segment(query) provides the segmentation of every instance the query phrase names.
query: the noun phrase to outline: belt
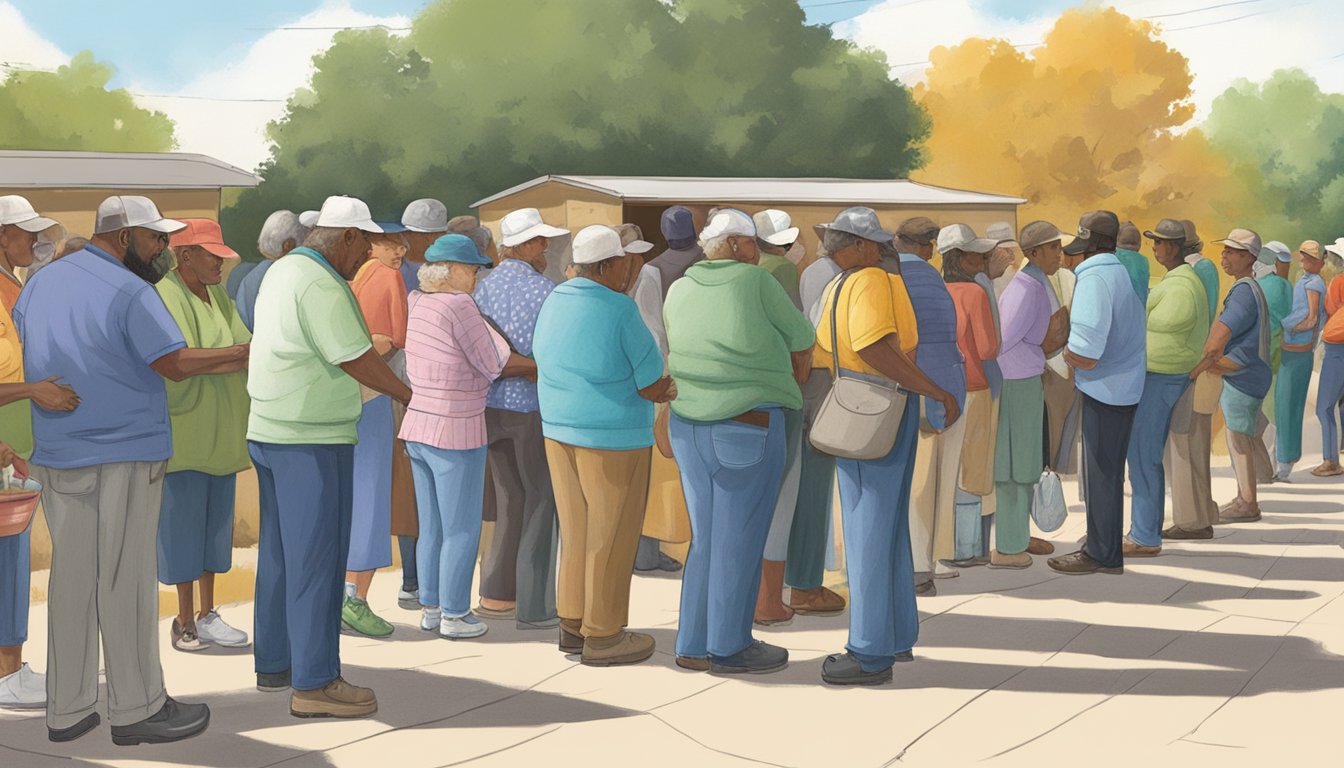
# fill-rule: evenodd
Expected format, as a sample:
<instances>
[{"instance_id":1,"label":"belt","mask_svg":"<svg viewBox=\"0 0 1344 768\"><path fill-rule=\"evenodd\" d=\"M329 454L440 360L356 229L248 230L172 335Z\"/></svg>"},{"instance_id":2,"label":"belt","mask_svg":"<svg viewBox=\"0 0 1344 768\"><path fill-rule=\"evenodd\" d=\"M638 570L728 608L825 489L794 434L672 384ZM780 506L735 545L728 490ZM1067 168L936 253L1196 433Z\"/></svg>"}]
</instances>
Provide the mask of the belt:
<instances>
[{"instance_id":1,"label":"belt","mask_svg":"<svg viewBox=\"0 0 1344 768\"><path fill-rule=\"evenodd\" d=\"M770 421L770 413L763 411L757 411L753 410L731 417L726 420L737 422L764 429L768 429Z\"/></svg>"}]
</instances>

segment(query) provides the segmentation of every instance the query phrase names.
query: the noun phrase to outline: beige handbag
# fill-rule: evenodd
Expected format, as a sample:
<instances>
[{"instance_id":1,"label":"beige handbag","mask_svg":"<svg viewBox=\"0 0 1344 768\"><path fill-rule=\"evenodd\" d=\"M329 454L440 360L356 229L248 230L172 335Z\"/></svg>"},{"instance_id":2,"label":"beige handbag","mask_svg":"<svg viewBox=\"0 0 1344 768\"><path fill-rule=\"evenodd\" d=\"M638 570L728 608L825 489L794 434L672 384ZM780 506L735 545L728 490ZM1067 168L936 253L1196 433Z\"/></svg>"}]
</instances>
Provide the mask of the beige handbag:
<instances>
[{"instance_id":1,"label":"beige handbag","mask_svg":"<svg viewBox=\"0 0 1344 768\"><path fill-rule=\"evenodd\" d=\"M852 272L839 277L834 290L831 313L831 331L832 353L836 377L814 420L809 436L812 446L819 451L836 457L857 460L874 460L886 456L893 448L906 411L907 393L893 382L885 383L848 374L839 366L837 336L838 301L844 284Z\"/></svg>"}]
</instances>

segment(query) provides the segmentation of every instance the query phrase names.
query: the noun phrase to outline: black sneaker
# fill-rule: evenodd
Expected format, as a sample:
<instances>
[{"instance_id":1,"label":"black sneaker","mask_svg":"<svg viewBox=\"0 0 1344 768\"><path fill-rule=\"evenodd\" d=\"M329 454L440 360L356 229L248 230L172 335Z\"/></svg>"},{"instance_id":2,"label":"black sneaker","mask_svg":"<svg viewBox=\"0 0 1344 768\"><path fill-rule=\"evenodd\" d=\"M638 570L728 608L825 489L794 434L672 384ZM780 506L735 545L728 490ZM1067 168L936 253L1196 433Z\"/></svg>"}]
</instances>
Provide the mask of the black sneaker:
<instances>
[{"instance_id":1,"label":"black sneaker","mask_svg":"<svg viewBox=\"0 0 1344 768\"><path fill-rule=\"evenodd\" d=\"M765 674L783 669L787 666L789 655L786 649L759 641L755 641L745 649L728 657L711 656L709 668L712 674Z\"/></svg>"},{"instance_id":2,"label":"black sneaker","mask_svg":"<svg viewBox=\"0 0 1344 768\"><path fill-rule=\"evenodd\" d=\"M81 737L99 725L101 721L100 715L94 711L74 725L61 729L48 728L48 736L50 741L59 743L72 741Z\"/></svg>"},{"instance_id":3,"label":"black sneaker","mask_svg":"<svg viewBox=\"0 0 1344 768\"><path fill-rule=\"evenodd\" d=\"M210 714L208 706L204 704L183 704L169 697L157 714L138 723L125 726L111 726L113 744L121 746L131 746L141 744L167 743L179 741L198 735L206 730L209 724Z\"/></svg>"},{"instance_id":4,"label":"black sneaker","mask_svg":"<svg viewBox=\"0 0 1344 768\"><path fill-rule=\"evenodd\" d=\"M823 663L822 672L822 680L830 685L845 686L857 685L866 686L882 685L894 679L891 667L871 672L863 670L859 661L851 652L829 655Z\"/></svg>"},{"instance_id":5,"label":"black sneaker","mask_svg":"<svg viewBox=\"0 0 1344 768\"><path fill-rule=\"evenodd\" d=\"M277 673L257 673L257 690L264 692L282 692L290 689L292 681L291 675L291 671L287 670L286 671Z\"/></svg>"}]
</instances>

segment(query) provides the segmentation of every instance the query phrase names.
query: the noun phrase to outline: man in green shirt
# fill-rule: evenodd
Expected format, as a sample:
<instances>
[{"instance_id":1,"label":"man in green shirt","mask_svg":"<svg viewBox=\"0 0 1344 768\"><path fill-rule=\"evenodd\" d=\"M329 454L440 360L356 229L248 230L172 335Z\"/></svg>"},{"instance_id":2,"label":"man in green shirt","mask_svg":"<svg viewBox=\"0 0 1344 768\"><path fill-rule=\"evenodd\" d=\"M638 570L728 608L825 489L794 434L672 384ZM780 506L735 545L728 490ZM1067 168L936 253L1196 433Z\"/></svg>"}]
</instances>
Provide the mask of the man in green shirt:
<instances>
[{"instance_id":1,"label":"man in green shirt","mask_svg":"<svg viewBox=\"0 0 1344 768\"><path fill-rule=\"evenodd\" d=\"M1182 260L1184 228L1177 220L1163 219L1154 230L1143 233L1153 241L1157 261L1168 273L1149 295L1146 306L1146 338L1147 368L1142 395L1136 412L1127 460L1132 491L1131 530L1123 545L1124 557L1153 556L1161 552L1161 533L1165 502L1165 479L1163 456L1175 407L1190 386L1189 374L1199 362L1211 323L1203 285L1193 268Z\"/></svg>"},{"instance_id":2,"label":"man in green shirt","mask_svg":"<svg viewBox=\"0 0 1344 768\"><path fill-rule=\"evenodd\" d=\"M339 643L344 572L351 526L356 427L361 411L360 384L407 404L412 394L376 351L348 283L372 253L367 234L381 232L362 200L336 196L328 198L303 246L276 261L267 274L257 301L247 389L252 401L246 438L258 475L261 515L256 594L255 661L258 689L265 691L293 690L289 708L296 717L365 717L378 710L374 691L350 685L341 678Z\"/></svg>"}]
</instances>

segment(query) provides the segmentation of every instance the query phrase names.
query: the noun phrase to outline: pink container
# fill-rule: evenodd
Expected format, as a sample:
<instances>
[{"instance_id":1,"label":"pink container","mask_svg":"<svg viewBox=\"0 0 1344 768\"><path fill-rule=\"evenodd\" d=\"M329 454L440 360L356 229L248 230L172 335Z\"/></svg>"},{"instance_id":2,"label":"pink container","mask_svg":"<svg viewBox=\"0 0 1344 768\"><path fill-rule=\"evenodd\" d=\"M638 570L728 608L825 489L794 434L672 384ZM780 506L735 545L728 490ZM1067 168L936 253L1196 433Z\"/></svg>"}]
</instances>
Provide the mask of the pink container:
<instances>
[{"instance_id":1,"label":"pink container","mask_svg":"<svg viewBox=\"0 0 1344 768\"><path fill-rule=\"evenodd\" d=\"M5 537L19 535L29 528L40 500L42 485L31 479L18 481L18 490L0 491L0 537Z\"/></svg>"}]
</instances>

